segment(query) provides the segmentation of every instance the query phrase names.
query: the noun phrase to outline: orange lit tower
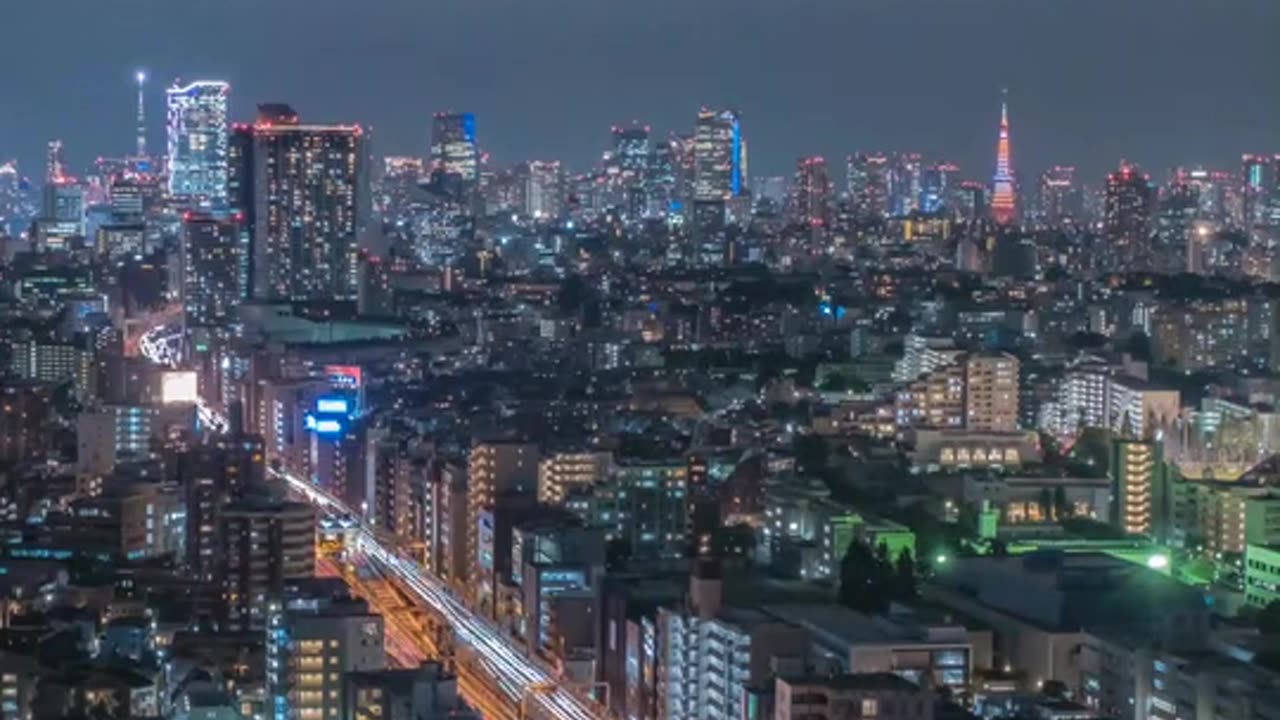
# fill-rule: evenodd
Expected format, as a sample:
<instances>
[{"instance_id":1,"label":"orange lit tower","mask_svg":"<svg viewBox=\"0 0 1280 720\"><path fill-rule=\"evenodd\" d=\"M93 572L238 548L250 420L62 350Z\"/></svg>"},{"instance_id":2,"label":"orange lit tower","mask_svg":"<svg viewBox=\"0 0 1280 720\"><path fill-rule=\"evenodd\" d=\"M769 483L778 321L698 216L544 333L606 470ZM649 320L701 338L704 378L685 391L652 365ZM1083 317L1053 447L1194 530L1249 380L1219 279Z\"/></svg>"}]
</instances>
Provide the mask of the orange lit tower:
<instances>
[{"instance_id":1,"label":"orange lit tower","mask_svg":"<svg viewBox=\"0 0 1280 720\"><path fill-rule=\"evenodd\" d=\"M991 213L996 222L1002 224L1012 223L1016 216L1016 200L1010 155L1010 135L1006 98L1002 103L1002 112L998 138L996 171L993 180L993 189L991 203Z\"/></svg>"}]
</instances>

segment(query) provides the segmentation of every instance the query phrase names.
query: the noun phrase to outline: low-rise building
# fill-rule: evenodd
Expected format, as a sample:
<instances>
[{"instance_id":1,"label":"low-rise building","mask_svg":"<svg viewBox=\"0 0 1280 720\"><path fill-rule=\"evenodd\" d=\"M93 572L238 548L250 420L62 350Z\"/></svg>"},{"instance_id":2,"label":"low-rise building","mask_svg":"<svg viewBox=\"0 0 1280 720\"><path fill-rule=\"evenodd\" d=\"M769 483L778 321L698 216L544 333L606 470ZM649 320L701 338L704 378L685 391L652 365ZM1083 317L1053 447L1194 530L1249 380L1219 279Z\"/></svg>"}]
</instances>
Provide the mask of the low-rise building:
<instances>
[{"instance_id":1,"label":"low-rise building","mask_svg":"<svg viewBox=\"0 0 1280 720\"><path fill-rule=\"evenodd\" d=\"M835 675L826 677L810 676L779 678L775 681L773 720L931 720L934 716L934 699L932 691L912 683L892 672Z\"/></svg>"},{"instance_id":2,"label":"low-rise building","mask_svg":"<svg viewBox=\"0 0 1280 720\"><path fill-rule=\"evenodd\" d=\"M1254 544L1247 545L1244 559L1245 573L1245 600L1248 605L1259 608L1263 608L1280 599L1280 546Z\"/></svg>"},{"instance_id":3,"label":"low-rise building","mask_svg":"<svg viewBox=\"0 0 1280 720\"><path fill-rule=\"evenodd\" d=\"M994 633L994 665L1017 671L1032 688L1054 679L1072 688L1081 687L1081 668L1075 657L1089 628L1125 628L1127 632L1150 643L1169 648L1201 647L1208 639L1210 609L1203 592L1146 567L1099 553L1068 554L1054 551L1042 551L1014 557L966 557L952 559L921 591L925 598L991 627Z\"/></svg>"},{"instance_id":4,"label":"low-rise building","mask_svg":"<svg viewBox=\"0 0 1280 720\"><path fill-rule=\"evenodd\" d=\"M971 633L963 626L949 622L931 622L904 611L884 617L869 616L835 604L804 603L766 606L762 610L768 615L801 628L810 634L813 643L812 656L814 666L836 668L845 673L859 674L892 672L917 684L935 688L946 687L956 698L967 697L975 665L986 667L990 663L989 635Z\"/></svg>"}]
</instances>

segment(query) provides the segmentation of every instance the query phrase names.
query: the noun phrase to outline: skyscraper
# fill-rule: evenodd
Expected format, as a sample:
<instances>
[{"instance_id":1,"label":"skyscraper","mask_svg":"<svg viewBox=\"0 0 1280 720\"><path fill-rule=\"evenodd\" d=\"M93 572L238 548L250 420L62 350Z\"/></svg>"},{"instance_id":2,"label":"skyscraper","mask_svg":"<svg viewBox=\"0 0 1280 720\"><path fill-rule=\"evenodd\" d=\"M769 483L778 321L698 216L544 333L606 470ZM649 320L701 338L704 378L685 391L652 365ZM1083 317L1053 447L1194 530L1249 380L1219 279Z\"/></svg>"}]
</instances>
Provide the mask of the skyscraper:
<instances>
[{"instance_id":1,"label":"skyscraper","mask_svg":"<svg viewBox=\"0 0 1280 720\"><path fill-rule=\"evenodd\" d=\"M140 69L135 75L135 79L137 86L136 142L136 158L146 158L146 141L145 105L144 86L147 74Z\"/></svg>"},{"instance_id":2,"label":"skyscraper","mask_svg":"<svg viewBox=\"0 0 1280 720\"><path fill-rule=\"evenodd\" d=\"M921 157L919 153L901 153L893 156L888 168L887 183L888 211L891 216L904 217L919 209L919 201L921 193Z\"/></svg>"},{"instance_id":3,"label":"skyscraper","mask_svg":"<svg viewBox=\"0 0 1280 720\"><path fill-rule=\"evenodd\" d=\"M1018 418L1018 404L1019 360L1010 354L1001 353L990 355L972 355L967 358L965 369L965 425L970 429L985 432L1011 432L1017 430Z\"/></svg>"},{"instance_id":4,"label":"skyscraper","mask_svg":"<svg viewBox=\"0 0 1280 720\"><path fill-rule=\"evenodd\" d=\"M740 117L736 111L728 110L719 111L703 108L698 115L695 128L694 147L694 201L726 201L741 194L743 186L745 151L742 135Z\"/></svg>"},{"instance_id":5,"label":"skyscraper","mask_svg":"<svg viewBox=\"0 0 1280 720\"><path fill-rule=\"evenodd\" d=\"M667 146L671 158L672 180L672 210L686 211L689 204L693 201L696 170L694 147L695 143L694 136L687 134L672 134L668 140Z\"/></svg>"},{"instance_id":6,"label":"skyscraper","mask_svg":"<svg viewBox=\"0 0 1280 720\"><path fill-rule=\"evenodd\" d=\"M1280 156L1273 157L1263 154L1247 154L1242 157L1242 225L1249 235L1251 242L1258 244L1270 244L1273 229L1280 226Z\"/></svg>"},{"instance_id":7,"label":"skyscraper","mask_svg":"<svg viewBox=\"0 0 1280 720\"><path fill-rule=\"evenodd\" d=\"M1237 190L1236 179L1233 174L1225 171L1213 171L1200 167L1180 168L1176 171L1180 181L1195 188L1199 203L1199 212L1207 219L1220 223L1225 222L1228 217L1228 211Z\"/></svg>"},{"instance_id":8,"label":"skyscraper","mask_svg":"<svg viewBox=\"0 0 1280 720\"><path fill-rule=\"evenodd\" d=\"M790 203L790 213L792 222L808 225L812 227L826 227L830 224L831 210L831 184L825 159L819 155L799 159L791 190Z\"/></svg>"},{"instance_id":9,"label":"skyscraper","mask_svg":"<svg viewBox=\"0 0 1280 720\"><path fill-rule=\"evenodd\" d=\"M920 192L918 203L919 210L928 214L936 214L942 212L946 206L960 169L956 165L944 162L926 167L921 174Z\"/></svg>"},{"instance_id":10,"label":"skyscraper","mask_svg":"<svg viewBox=\"0 0 1280 720\"><path fill-rule=\"evenodd\" d=\"M1070 166L1054 166L1045 171L1041 176L1039 192L1040 210L1044 222L1052 226L1062 225L1064 220L1081 217L1082 211L1082 197L1075 179L1075 168Z\"/></svg>"},{"instance_id":11,"label":"skyscraper","mask_svg":"<svg viewBox=\"0 0 1280 720\"><path fill-rule=\"evenodd\" d=\"M1123 164L1118 170L1108 175L1104 198L1103 237L1107 243L1109 252L1114 253L1117 259L1131 262L1146 246L1151 223L1154 198L1149 178L1131 165Z\"/></svg>"},{"instance_id":12,"label":"skyscraper","mask_svg":"<svg viewBox=\"0 0 1280 720\"><path fill-rule=\"evenodd\" d=\"M65 167L65 163L63 155L63 143L59 138L48 141L47 148L46 175L45 177L46 183L53 183L62 182L66 176Z\"/></svg>"},{"instance_id":13,"label":"skyscraper","mask_svg":"<svg viewBox=\"0 0 1280 720\"><path fill-rule=\"evenodd\" d=\"M621 171L629 177L640 178L648 165L650 149L650 129L647 125L612 126L613 149L614 157Z\"/></svg>"},{"instance_id":14,"label":"skyscraper","mask_svg":"<svg viewBox=\"0 0 1280 720\"><path fill-rule=\"evenodd\" d=\"M237 123L230 129L228 147L228 207L239 219L240 262L240 283L246 297L256 297L253 266L254 256L252 243L253 233L256 226L255 207L256 185L254 175L254 124Z\"/></svg>"},{"instance_id":15,"label":"skyscraper","mask_svg":"<svg viewBox=\"0 0 1280 720\"><path fill-rule=\"evenodd\" d=\"M882 154L855 153L847 158L847 191L852 210L858 219L863 220L883 217L887 211L888 193L888 158Z\"/></svg>"},{"instance_id":16,"label":"skyscraper","mask_svg":"<svg viewBox=\"0 0 1280 720\"><path fill-rule=\"evenodd\" d=\"M626 126L615 126L611 129L613 144L611 163L612 187L615 196L629 219L639 219L647 209L646 194L646 183L651 153L650 144L650 130L648 126L630 125Z\"/></svg>"},{"instance_id":17,"label":"skyscraper","mask_svg":"<svg viewBox=\"0 0 1280 720\"><path fill-rule=\"evenodd\" d=\"M476 123L474 113L438 113L433 116L431 148L432 171L446 176L450 176L467 184L473 184L478 178L479 155L476 140Z\"/></svg>"},{"instance_id":18,"label":"skyscraper","mask_svg":"<svg viewBox=\"0 0 1280 720\"><path fill-rule=\"evenodd\" d=\"M530 161L528 165L528 171L525 180L525 190L523 194L525 204L524 211L526 215L536 219L554 219L559 217L562 208L563 190L563 177L560 163L556 161Z\"/></svg>"},{"instance_id":19,"label":"skyscraper","mask_svg":"<svg viewBox=\"0 0 1280 720\"><path fill-rule=\"evenodd\" d=\"M257 493L224 506L218 515L221 542L217 555L220 565L218 574L222 583L224 611L227 627L241 629L262 628L266 625L270 605L280 599L287 581L311 577L314 573L315 553L315 510L307 504L283 501Z\"/></svg>"},{"instance_id":20,"label":"skyscraper","mask_svg":"<svg viewBox=\"0 0 1280 720\"><path fill-rule=\"evenodd\" d=\"M236 127L233 185L237 190L236 207L251 206L245 220L250 223L252 295L259 299L307 301L324 300L356 300L358 293L357 236L361 202L360 193L364 168L362 129L357 125L301 124L292 109L284 105L263 105L253 127Z\"/></svg>"},{"instance_id":21,"label":"skyscraper","mask_svg":"<svg viewBox=\"0 0 1280 720\"><path fill-rule=\"evenodd\" d=\"M235 306L246 297L241 282L241 268L239 228L237 222L221 220L207 214L189 213L184 217L181 249L181 298L187 327L221 325L231 321Z\"/></svg>"},{"instance_id":22,"label":"skyscraper","mask_svg":"<svg viewBox=\"0 0 1280 720\"><path fill-rule=\"evenodd\" d=\"M16 236L25 230L35 212L30 195L30 183L21 175L16 160L0 163L0 235L6 234Z\"/></svg>"},{"instance_id":23,"label":"skyscraper","mask_svg":"<svg viewBox=\"0 0 1280 720\"><path fill-rule=\"evenodd\" d=\"M223 207L227 201L228 155L228 130L227 121L229 85L221 81L198 81L185 85L175 85L167 90L167 149L169 180L168 189L170 196L191 204L208 207Z\"/></svg>"},{"instance_id":24,"label":"skyscraper","mask_svg":"<svg viewBox=\"0 0 1280 720\"><path fill-rule=\"evenodd\" d=\"M467 532L468 554L472 561L471 578L474 584L487 572L492 572L495 558L482 554L481 546L485 544L483 534L492 534L493 526L481 527L482 513L491 512L498 499L505 495L524 495L532 498L536 494L540 453L537 445L523 442L509 441L475 442L470 452L467 499Z\"/></svg>"},{"instance_id":25,"label":"skyscraper","mask_svg":"<svg viewBox=\"0 0 1280 720\"><path fill-rule=\"evenodd\" d=\"M1001 117L998 137L996 169L993 180L991 207L992 216L998 224L1010 224L1016 219L1017 211L1015 185L1011 162L1010 131L1006 100L1002 102Z\"/></svg>"}]
</instances>

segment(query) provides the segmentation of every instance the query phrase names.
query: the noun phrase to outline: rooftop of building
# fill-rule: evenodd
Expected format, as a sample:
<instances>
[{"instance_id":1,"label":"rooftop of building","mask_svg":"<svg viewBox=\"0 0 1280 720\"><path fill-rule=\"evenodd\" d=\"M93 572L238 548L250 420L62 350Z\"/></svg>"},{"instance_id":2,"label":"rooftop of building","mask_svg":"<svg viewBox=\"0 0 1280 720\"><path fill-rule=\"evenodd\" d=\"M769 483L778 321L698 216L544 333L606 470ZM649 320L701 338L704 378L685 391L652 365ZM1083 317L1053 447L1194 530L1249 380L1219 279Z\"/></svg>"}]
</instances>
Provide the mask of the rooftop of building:
<instances>
[{"instance_id":1,"label":"rooftop of building","mask_svg":"<svg viewBox=\"0 0 1280 720\"><path fill-rule=\"evenodd\" d=\"M944 621L935 623L926 621L924 617L913 613L905 613L887 616L875 616L867 615L833 603L797 603L786 605L772 605L762 608L763 612L773 617L804 628L826 643L844 646L869 645L881 645L895 643L914 643L953 644L966 642L962 626ZM933 620L945 620L939 616Z\"/></svg>"},{"instance_id":2,"label":"rooftop of building","mask_svg":"<svg viewBox=\"0 0 1280 720\"><path fill-rule=\"evenodd\" d=\"M1100 552L1067 553L1056 550L1044 550L1017 556L957 557L933 578L932 585L942 590L954 592L1049 630L1067 631L1089 626L1121 626L1127 623L1143 624L1152 620L1152 607L1170 611L1186 610L1207 612L1207 601L1204 593L1158 571Z\"/></svg>"},{"instance_id":3,"label":"rooftop of building","mask_svg":"<svg viewBox=\"0 0 1280 720\"><path fill-rule=\"evenodd\" d=\"M792 686L804 685L825 687L833 690L869 690L911 692L922 691L919 686L894 673L879 672L877 673L855 673L827 676L811 675L782 677L781 680Z\"/></svg>"}]
</instances>

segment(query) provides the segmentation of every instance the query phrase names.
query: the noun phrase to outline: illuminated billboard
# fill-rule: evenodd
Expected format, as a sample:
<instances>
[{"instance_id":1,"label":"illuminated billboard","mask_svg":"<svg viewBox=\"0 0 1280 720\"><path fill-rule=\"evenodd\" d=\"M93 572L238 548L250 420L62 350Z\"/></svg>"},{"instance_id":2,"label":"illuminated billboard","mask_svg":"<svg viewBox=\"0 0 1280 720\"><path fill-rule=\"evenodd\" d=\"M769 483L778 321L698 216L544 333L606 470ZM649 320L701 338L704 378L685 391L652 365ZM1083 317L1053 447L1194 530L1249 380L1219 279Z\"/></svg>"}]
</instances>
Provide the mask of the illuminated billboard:
<instances>
[{"instance_id":1,"label":"illuminated billboard","mask_svg":"<svg viewBox=\"0 0 1280 720\"><path fill-rule=\"evenodd\" d=\"M197 404L199 399L197 375L196 371L165 371L162 376L161 391L161 399L164 404Z\"/></svg>"},{"instance_id":2,"label":"illuminated billboard","mask_svg":"<svg viewBox=\"0 0 1280 720\"><path fill-rule=\"evenodd\" d=\"M304 428L320 436L335 436L343 434L346 428L345 419L329 416L319 416L309 413L304 416Z\"/></svg>"},{"instance_id":3,"label":"illuminated billboard","mask_svg":"<svg viewBox=\"0 0 1280 720\"><path fill-rule=\"evenodd\" d=\"M341 421L337 419L327 418L317 418L315 421L315 432L320 435L337 435L343 433L343 425Z\"/></svg>"},{"instance_id":4,"label":"illuminated billboard","mask_svg":"<svg viewBox=\"0 0 1280 720\"><path fill-rule=\"evenodd\" d=\"M324 371L331 387L338 389L358 389L362 387L362 371L360 366L348 365L327 365Z\"/></svg>"},{"instance_id":5,"label":"illuminated billboard","mask_svg":"<svg viewBox=\"0 0 1280 720\"><path fill-rule=\"evenodd\" d=\"M340 414L345 415L349 413L350 409L350 403L346 398L336 397L322 397L317 399L315 409L317 413L328 414Z\"/></svg>"}]
</instances>

